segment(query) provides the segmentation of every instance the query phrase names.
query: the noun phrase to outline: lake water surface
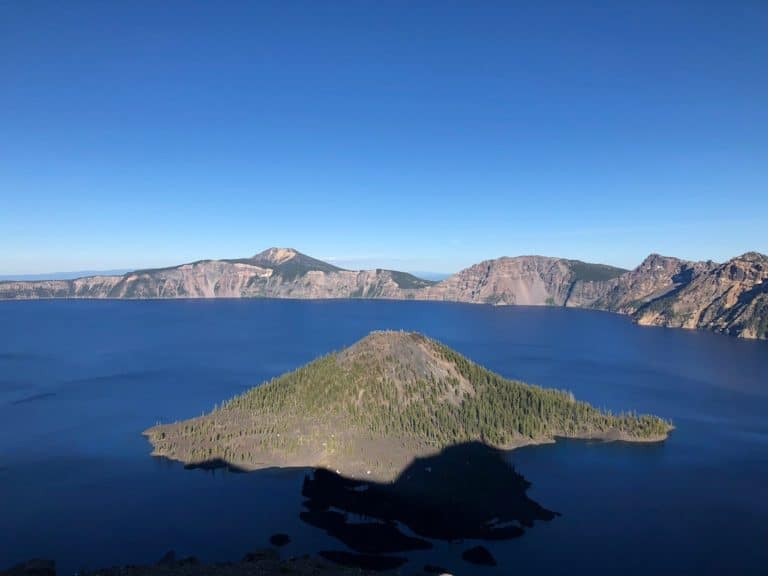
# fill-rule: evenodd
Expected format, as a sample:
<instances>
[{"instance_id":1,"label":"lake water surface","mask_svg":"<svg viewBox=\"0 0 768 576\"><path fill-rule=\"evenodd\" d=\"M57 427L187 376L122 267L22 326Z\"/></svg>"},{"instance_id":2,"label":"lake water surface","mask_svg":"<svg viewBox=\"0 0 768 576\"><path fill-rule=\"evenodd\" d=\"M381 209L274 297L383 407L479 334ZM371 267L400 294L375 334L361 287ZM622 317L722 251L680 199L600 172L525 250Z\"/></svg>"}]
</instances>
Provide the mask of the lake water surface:
<instances>
[{"instance_id":1,"label":"lake water surface","mask_svg":"<svg viewBox=\"0 0 768 576\"><path fill-rule=\"evenodd\" d=\"M562 516L538 524L513 541L483 543L500 562L497 568L479 568L461 561L461 552L479 542L437 543L434 549L412 553L404 574L430 563L443 565L459 574L652 574L767 574L768 567L768 345L700 332L637 327L624 317L605 313L555 308L501 307L423 302L224 300L220 301L70 301L0 302L0 568L33 557L56 558L60 574L115 564L155 562L169 549L208 561L240 559L248 550L266 546L270 534L283 531L293 538L284 555L344 548L324 533L300 521L303 470L271 470L247 474L185 470L181 465L149 457L150 447L140 432L151 425L202 414L222 399L353 342L375 329L417 330L439 340L502 375L550 387L564 388L601 408L650 412L672 420L677 428L666 443L657 445L599 444L571 441L513 451L508 458L532 484L529 496Z\"/></svg>"}]
</instances>

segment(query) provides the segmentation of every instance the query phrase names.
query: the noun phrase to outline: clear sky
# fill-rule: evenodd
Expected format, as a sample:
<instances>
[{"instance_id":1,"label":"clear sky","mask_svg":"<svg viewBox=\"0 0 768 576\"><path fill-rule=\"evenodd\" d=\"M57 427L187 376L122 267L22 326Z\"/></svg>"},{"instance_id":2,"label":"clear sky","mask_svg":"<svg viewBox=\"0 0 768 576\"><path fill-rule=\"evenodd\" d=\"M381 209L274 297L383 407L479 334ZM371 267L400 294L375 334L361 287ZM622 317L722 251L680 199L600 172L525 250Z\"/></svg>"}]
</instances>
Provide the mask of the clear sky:
<instances>
[{"instance_id":1,"label":"clear sky","mask_svg":"<svg viewBox=\"0 0 768 576\"><path fill-rule=\"evenodd\" d=\"M0 274L164 265L205 258L243 257L277 244L349 266L387 266L409 270L452 271L488 257L536 253L634 267L651 251L695 259L723 260L749 250L768 252L768 1L472 1L224 2L156 1L103 2L0 0Z\"/></svg>"}]
</instances>

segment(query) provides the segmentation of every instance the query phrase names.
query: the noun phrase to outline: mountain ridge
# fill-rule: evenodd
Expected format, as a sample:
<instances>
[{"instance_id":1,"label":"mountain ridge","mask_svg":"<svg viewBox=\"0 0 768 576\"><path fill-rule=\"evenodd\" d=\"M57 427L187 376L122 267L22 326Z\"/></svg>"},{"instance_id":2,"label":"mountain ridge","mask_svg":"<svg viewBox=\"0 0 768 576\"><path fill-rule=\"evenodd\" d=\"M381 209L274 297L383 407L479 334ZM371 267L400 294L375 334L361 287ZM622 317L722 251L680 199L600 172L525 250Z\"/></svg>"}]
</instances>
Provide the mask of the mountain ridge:
<instances>
[{"instance_id":1,"label":"mountain ridge","mask_svg":"<svg viewBox=\"0 0 768 576\"><path fill-rule=\"evenodd\" d=\"M75 279L0 281L0 299L85 298L149 299L154 298L289 298L304 299L359 298L444 301L504 305L558 306L604 310L628 315L641 325L702 329L747 338L768 339L768 257L758 252L747 252L724 263L693 261L652 253L632 270L571 259L533 255L499 257L474 264L440 281L427 280L405 272L384 269L348 270L306 255L292 248L272 247L248 258L199 261L161 268L137 270L120 275L89 276Z\"/></svg>"}]
</instances>

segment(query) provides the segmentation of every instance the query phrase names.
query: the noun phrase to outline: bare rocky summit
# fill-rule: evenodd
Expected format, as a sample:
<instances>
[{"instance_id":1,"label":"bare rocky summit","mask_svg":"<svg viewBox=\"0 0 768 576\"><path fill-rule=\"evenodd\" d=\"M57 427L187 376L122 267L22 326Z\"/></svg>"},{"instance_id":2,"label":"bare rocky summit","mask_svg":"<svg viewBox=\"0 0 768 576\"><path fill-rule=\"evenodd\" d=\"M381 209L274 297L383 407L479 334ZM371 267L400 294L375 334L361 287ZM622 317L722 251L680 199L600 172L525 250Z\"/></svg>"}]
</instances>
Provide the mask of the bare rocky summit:
<instances>
[{"instance_id":1,"label":"bare rocky summit","mask_svg":"<svg viewBox=\"0 0 768 576\"><path fill-rule=\"evenodd\" d=\"M598 309L630 315L640 324L647 325L705 329L746 338L768 338L768 256L751 252L720 265L711 261L694 262L653 254L632 270L559 258L539 256L502 257L473 265L440 282L428 281L407 273L390 270L346 270L310 257L290 248L271 248L249 258L229 260L205 260L168 268L134 271L121 276L96 276L70 280L12 281L0 282L0 299L81 298L295 298L299 299L366 298L445 301L502 305L543 305Z\"/></svg>"}]
</instances>

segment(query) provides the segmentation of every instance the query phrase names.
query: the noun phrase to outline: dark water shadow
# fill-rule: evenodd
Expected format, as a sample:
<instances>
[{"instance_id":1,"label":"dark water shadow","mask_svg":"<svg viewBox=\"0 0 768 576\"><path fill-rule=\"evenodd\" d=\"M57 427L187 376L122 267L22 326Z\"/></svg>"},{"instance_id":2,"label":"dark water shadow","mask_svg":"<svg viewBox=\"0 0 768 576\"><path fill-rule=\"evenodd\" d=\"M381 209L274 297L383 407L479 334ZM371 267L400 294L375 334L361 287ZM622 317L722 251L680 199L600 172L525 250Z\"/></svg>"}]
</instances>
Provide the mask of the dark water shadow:
<instances>
[{"instance_id":1,"label":"dark water shadow","mask_svg":"<svg viewBox=\"0 0 768 576\"><path fill-rule=\"evenodd\" d=\"M300 515L301 520L324 531L358 554L369 555L400 553L431 548L429 539L451 541L470 539L487 540L505 540L519 537L537 521L549 521L560 514L546 509L527 496L530 483L508 463L504 452L478 442L450 446L434 456L416 459L391 483L380 483L347 478L325 469L319 469L304 478L302 490L305 510ZM351 562L352 555L344 558L346 563Z\"/></svg>"},{"instance_id":2,"label":"dark water shadow","mask_svg":"<svg viewBox=\"0 0 768 576\"><path fill-rule=\"evenodd\" d=\"M193 463L184 465L184 468L189 470L198 469L209 471L224 470L235 473L246 473L248 470L233 464L221 458L213 459L197 463Z\"/></svg>"},{"instance_id":3,"label":"dark water shadow","mask_svg":"<svg viewBox=\"0 0 768 576\"><path fill-rule=\"evenodd\" d=\"M381 571L397 569L406 563L407 559L403 557L366 554L359 554L340 551L321 551L317 554L327 560L343 566L358 568L365 570Z\"/></svg>"},{"instance_id":4,"label":"dark water shadow","mask_svg":"<svg viewBox=\"0 0 768 576\"><path fill-rule=\"evenodd\" d=\"M9 402L10 405L19 405L28 403L49 398L55 396L56 394L52 392L45 392L31 395Z\"/></svg>"},{"instance_id":5,"label":"dark water shadow","mask_svg":"<svg viewBox=\"0 0 768 576\"><path fill-rule=\"evenodd\" d=\"M520 537L538 521L549 521L560 515L543 507L526 495L531 484L509 463L506 452L477 441L451 446L432 456L414 459L393 482L377 482L348 478L326 469L313 469L305 476L302 487L303 509L299 516L304 523L322 530L345 546L348 550L322 550L320 556L339 564L369 570L390 570L401 566L409 560L401 554L432 549L432 540L450 541L475 540L498 541ZM241 473L249 471L220 458L183 466L213 473L219 471ZM179 464L160 457L156 457L172 466ZM474 563L471 557L464 560Z\"/></svg>"}]
</instances>

